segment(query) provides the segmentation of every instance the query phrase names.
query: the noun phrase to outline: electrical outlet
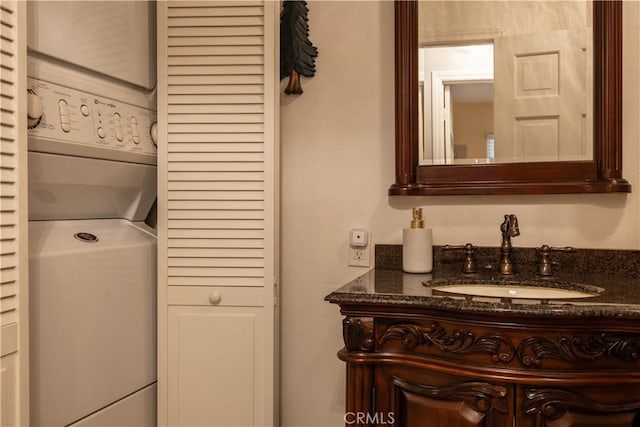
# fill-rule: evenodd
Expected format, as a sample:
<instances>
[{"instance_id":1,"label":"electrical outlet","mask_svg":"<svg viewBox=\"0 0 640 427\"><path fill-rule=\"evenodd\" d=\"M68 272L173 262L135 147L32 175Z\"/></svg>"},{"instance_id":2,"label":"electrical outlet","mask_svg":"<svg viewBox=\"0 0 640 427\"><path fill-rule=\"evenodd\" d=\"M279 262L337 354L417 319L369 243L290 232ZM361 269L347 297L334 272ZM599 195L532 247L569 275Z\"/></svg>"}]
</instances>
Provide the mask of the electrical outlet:
<instances>
[{"instance_id":1,"label":"electrical outlet","mask_svg":"<svg viewBox=\"0 0 640 427\"><path fill-rule=\"evenodd\" d=\"M363 247L357 247L349 246L349 265L352 266L366 267L370 267L370 248L371 244Z\"/></svg>"}]
</instances>

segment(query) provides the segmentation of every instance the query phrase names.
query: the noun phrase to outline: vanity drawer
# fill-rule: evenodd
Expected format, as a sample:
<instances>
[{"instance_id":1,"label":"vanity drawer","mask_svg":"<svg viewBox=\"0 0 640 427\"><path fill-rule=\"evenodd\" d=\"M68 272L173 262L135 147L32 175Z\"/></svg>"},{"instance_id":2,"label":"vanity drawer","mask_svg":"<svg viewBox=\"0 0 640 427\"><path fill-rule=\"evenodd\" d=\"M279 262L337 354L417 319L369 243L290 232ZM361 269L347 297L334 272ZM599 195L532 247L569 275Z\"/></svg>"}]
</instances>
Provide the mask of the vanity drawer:
<instances>
[{"instance_id":1,"label":"vanity drawer","mask_svg":"<svg viewBox=\"0 0 640 427\"><path fill-rule=\"evenodd\" d=\"M169 305L187 305L210 306L233 306L256 307L264 306L264 288L260 287L213 287L191 286L168 286L168 301Z\"/></svg>"}]
</instances>

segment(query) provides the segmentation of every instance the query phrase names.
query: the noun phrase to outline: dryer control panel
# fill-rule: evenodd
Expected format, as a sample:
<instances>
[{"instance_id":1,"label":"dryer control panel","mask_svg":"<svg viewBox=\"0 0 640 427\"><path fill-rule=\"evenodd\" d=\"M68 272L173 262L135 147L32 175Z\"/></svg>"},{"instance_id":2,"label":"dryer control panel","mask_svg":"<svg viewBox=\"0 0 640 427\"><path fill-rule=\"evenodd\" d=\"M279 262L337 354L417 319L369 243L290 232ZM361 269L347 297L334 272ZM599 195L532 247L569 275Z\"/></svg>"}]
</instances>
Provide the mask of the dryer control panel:
<instances>
[{"instance_id":1,"label":"dryer control panel","mask_svg":"<svg viewBox=\"0 0 640 427\"><path fill-rule=\"evenodd\" d=\"M72 155L149 164L156 164L156 111L104 97L86 93L45 81L28 78L28 97L29 151Z\"/></svg>"}]
</instances>

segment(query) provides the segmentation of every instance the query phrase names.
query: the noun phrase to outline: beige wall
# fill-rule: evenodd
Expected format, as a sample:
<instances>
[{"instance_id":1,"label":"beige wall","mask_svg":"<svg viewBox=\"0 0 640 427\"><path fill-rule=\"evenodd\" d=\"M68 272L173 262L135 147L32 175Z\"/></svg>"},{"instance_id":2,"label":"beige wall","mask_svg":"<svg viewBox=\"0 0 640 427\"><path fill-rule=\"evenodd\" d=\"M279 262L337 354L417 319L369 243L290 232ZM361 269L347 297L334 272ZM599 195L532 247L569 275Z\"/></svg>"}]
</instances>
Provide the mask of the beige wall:
<instances>
[{"instance_id":1,"label":"beige wall","mask_svg":"<svg viewBox=\"0 0 640 427\"><path fill-rule=\"evenodd\" d=\"M421 0L418 7L419 23L419 42L420 46L467 40L479 40L501 36L580 28L591 26L591 2L571 1L493 1L489 2L469 1L445 1Z\"/></svg>"},{"instance_id":2,"label":"beige wall","mask_svg":"<svg viewBox=\"0 0 640 427\"><path fill-rule=\"evenodd\" d=\"M428 226L433 227L434 244L473 242L479 245L499 245L499 225L505 212L518 214L521 235L513 241L515 246L538 246L543 243L590 248L640 249L640 215L639 202L640 70L639 49L640 2L624 2L624 164L625 176L634 187L634 193L627 195L485 196L389 198L386 191L394 178L393 3L388 1L325 2L312 0L309 4L310 37L319 50L316 77L302 81L305 93L297 98L283 95L281 105L282 197L281 226L281 426L343 426L344 364L335 357L342 344L339 308L323 301L324 296L343 284L363 273L366 269L347 266L347 239L350 228L361 227L371 230L373 243L400 243L402 227L408 224L411 207L422 205Z\"/></svg>"},{"instance_id":3,"label":"beige wall","mask_svg":"<svg viewBox=\"0 0 640 427\"><path fill-rule=\"evenodd\" d=\"M493 132L493 103L489 102L484 103L478 102L471 103L463 102L453 102L453 126L454 144L459 145L466 146L466 155L461 158L468 159L486 159L486 135Z\"/></svg>"}]
</instances>

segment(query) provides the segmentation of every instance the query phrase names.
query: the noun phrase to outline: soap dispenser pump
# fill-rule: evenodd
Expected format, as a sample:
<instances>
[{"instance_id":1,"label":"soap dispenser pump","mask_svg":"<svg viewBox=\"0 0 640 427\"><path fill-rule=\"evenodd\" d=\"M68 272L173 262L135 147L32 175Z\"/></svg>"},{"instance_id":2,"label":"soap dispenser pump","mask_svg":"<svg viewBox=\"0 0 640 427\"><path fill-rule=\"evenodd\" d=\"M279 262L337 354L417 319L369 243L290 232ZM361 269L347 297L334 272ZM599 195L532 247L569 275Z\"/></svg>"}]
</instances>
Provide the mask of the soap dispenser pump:
<instances>
[{"instance_id":1,"label":"soap dispenser pump","mask_svg":"<svg viewBox=\"0 0 640 427\"><path fill-rule=\"evenodd\" d=\"M424 228L424 221L422 218L422 208L413 208L412 213L412 219L410 224L410 228L403 229L402 252L403 250L403 271L410 273L428 273L432 271L433 263L433 253L432 230Z\"/></svg>"}]
</instances>

